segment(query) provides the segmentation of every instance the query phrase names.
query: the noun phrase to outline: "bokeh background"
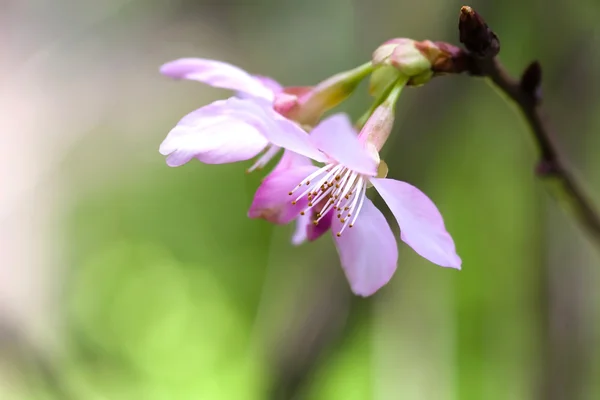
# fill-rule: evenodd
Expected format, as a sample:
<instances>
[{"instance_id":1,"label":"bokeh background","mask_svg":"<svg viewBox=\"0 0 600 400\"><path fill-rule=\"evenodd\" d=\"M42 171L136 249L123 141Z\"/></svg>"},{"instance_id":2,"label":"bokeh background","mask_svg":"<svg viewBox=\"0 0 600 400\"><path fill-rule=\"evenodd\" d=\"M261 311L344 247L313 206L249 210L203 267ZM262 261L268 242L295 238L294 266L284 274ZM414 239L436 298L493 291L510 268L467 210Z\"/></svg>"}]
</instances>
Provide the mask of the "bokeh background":
<instances>
[{"instance_id":1,"label":"bokeh background","mask_svg":"<svg viewBox=\"0 0 600 400\"><path fill-rule=\"evenodd\" d=\"M383 154L393 177L419 186L438 204L463 260L462 272L435 267L401 243L399 269L389 285L368 300L351 295L330 237L297 248L288 243L292 229L245 218L261 173L245 175L249 163L211 167L194 161L180 168L167 168L157 146L181 116L228 93L193 82L175 82L159 75L158 67L168 60L193 56L224 60L291 85L307 85L365 62L378 45L393 36L458 42L457 21L461 2L441 0L246 0L1 0L0 11L0 399L118 400L209 399L432 399L600 399L600 252L553 201L533 173L537 152L519 115L483 80L460 76L438 78L422 88L406 90L400 101L395 131ZM556 128L556 139L579 180L600 208L600 5L597 0L475 1L470 4L484 16L502 39L501 61L516 75L534 58L544 65L544 107ZM370 103L364 87L341 108L358 117Z\"/></svg>"}]
</instances>

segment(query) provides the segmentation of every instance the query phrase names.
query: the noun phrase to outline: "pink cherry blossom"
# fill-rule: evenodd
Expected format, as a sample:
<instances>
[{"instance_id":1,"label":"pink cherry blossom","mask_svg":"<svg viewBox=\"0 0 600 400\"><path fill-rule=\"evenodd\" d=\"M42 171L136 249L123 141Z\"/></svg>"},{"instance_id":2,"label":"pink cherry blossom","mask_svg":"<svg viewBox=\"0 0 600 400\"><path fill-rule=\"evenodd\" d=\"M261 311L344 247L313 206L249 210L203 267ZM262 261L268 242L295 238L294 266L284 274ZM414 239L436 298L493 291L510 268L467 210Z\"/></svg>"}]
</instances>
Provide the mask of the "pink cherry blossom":
<instances>
[{"instance_id":1,"label":"pink cherry blossom","mask_svg":"<svg viewBox=\"0 0 600 400\"><path fill-rule=\"evenodd\" d=\"M187 79L199 81L212 86L236 91L236 96L225 100L216 101L185 116L170 132L160 146L159 152L166 156L167 165L175 167L180 166L195 158L206 164L218 164L242 161L258 157L248 171L264 167L280 152L281 148L269 142L265 135L266 132L277 131L284 137L288 131L292 131L292 137L299 137L308 135L297 124L287 119L275 110L274 103L275 99L283 95L281 85L271 78L250 74L237 67L220 61L192 58L186 58L173 61L162 66L160 72L175 79ZM310 159L289 151L285 151L273 174L285 169L312 165ZM312 224L308 217L300 216L297 221L297 228L292 238L292 242L297 245L311 237L306 227ZM274 220L287 219L286 215L279 215L273 208L269 215L263 214L263 218Z\"/></svg>"},{"instance_id":2,"label":"pink cherry blossom","mask_svg":"<svg viewBox=\"0 0 600 400\"><path fill-rule=\"evenodd\" d=\"M405 182L377 177L379 160L377 151L359 139L349 119L345 115L337 114L323 121L312 131L310 136L300 136L294 131L284 135L277 131L270 131L268 140L284 148L323 163L324 167L302 166L276 171L264 180L257 192L248 215L254 218L268 218L274 209L278 218L269 219L277 223L286 223L298 216L310 216L317 230L305 236L313 240L331 228L343 268L354 293L363 296L372 295L390 280L396 268L398 256L396 239L384 216L366 196L367 188L372 185L377 190L392 212L400 227L401 239L423 257L441 266L461 269L461 259L456 253L453 240L446 230L442 216L432 201L415 187Z\"/></svg>"},{"instance_id":3,"label":"pink cherry blossom","mask_svg":"<svg viewBox=\"0 0 600 400\"><path fill-rule=\"evenodd\" d=\"M248 160L259 156L248 171L264 167L268 163L280 152L280 148L271 144L264 136L264 130L272 129L301 129L288 120L276 125L274 120L286 120L283 116L273 110L273 103L277 95L282 92L282 87L271 78L250 74L236 66L220 61L195 58L183 58L163 65L160 70L162 74L173 78L195 80L217 87L236 91L236 96L225 100L216 101L185 116L169 133L159 148L160 153L167 156L167 164L174 167L183 165L194 158L208 164L228 163Z\"/></svg>"}]
</instances>

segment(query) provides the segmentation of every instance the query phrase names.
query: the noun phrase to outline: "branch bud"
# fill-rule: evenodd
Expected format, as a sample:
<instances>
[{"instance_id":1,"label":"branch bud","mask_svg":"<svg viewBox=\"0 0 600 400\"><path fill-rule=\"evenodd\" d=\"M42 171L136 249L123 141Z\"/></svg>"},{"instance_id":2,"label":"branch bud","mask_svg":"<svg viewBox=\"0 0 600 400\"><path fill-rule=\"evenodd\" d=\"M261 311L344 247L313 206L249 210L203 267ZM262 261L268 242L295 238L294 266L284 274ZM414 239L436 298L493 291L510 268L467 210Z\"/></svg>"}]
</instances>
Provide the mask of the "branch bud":
<instances>
[{"instance_id":1,"label":"branch bud","mask_svg":"<svg viewBox=\"0 0 600 400\"><path fill-rule=\"evenodd\" d=\"M541 91L542 75L542 69L540 64L538 61L534 61L528 66L521 76L520 85L521 90L525 93L532 99L534 103L540 103L542 95Z\"/></svg>"},{"instance_id":2,"label":"branch bud","mask_svg":"<svg viewBox=\"0 0 600 400\"><path fill-rule=\"evenodd\" d=\"M500 42L498 37L489 27L483 18L469 6L463 6L460 11L459 24L460 42L463 43L468 51L481 58L493 58L500 52Z\"/></svg>"}]
</instances>

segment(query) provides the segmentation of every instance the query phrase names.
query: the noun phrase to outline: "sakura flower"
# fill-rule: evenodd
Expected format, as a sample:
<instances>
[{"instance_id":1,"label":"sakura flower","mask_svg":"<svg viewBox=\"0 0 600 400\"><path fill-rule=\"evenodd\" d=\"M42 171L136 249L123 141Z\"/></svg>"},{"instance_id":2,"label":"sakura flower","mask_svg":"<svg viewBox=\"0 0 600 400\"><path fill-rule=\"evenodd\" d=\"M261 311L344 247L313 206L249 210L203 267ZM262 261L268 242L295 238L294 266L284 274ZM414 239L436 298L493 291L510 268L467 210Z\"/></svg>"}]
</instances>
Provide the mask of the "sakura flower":
<instances>
[{"instance_id":1,"label":"sakura flower","mask_svg":"<svg viewBox=\"0 0 600 400\"><path fill-rule=\"evenodd\" d=\"M194 158L208 164L228 163L249 160L261 154L249 171L263 167L279 153L279 148L270 144L263 134L263 130L272 128L274 119L284 118L273 110L273 101L282 88L277 82L268 77L254 76L235 66L221 61L195 58L184 58L167 63L161 67L161 73L173 78L195 80L217 87L237 91L237 97L216 101L185 116L169 133L158 151L167 157L167 164L174 167L183 165Z\"/></svg>"},{"instance_id":2,"label":"sakura flower","mask_svg":"<svg viewBox=\"0 0 600 400\"><path fill-rule=\"evenodd\" d=\"M324 164L320 167L309 165L275 171L265 179L259 188L249 212L250 218L265 218L271 210L277 210L277 223L286 223L299 216L310 216L315 226L306 232L307 238L312 241L328 230L332 231L340 260L353 292L362 296L372 295L390 280L396 268L398 257L397 243L392 231L384 216L365 195L370 185L375 188L391 210L400 227L401 239L415 250L419 255L440 266L460 269L461 260L456 253L454 243L444 224L441 214L431 200L417 188L405 182L383 178L379 172L384 169L384 164L379 160L378 147L369 142L362 133L358 138L347 116L338 114L323 121L307 137L288 130L288 135L280 135L278 131L269 131L267 137L273 143Z\"/></svg>"},{"instance_id":3,"label":"sakura flower","mask_svg":"<svg viewBox=\"0 0 600 400\"><path fill-rule=\"evenodd\" d=\"M237 96L224 101L218 101L193 112L186 116L169 133L160 147L160 153L167 156L167 164L171 166L180 166L195 158L205 163L212 164L227 163L248 160L261 154L249 171L265 166L269 161L279 153L280 148L266 139L264 129L273 129L273 121L280 121L285 129L298 129L302 126L310 130L318 121L323 113L337 105L351 94L363 78L367 76L372 69L371 63L334 75L314 87L292 87L284 88L271 78L251 74L233 65L219 61L195 58L184 58L162 65L161 73L174 78L195 80L217 87L237 91ZM292 120L298 127L291 126Z\"/></svg>"}]
</instances>

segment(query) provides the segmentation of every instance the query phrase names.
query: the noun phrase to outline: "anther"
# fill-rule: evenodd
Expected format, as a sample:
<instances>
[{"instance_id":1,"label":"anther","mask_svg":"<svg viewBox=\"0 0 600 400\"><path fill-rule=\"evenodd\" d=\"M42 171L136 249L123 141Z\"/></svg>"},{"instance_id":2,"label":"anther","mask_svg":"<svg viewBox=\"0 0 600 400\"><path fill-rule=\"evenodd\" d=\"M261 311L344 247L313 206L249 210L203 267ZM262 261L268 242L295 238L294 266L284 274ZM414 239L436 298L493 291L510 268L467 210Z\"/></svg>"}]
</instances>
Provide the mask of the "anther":
<instances>
[{"instance_id":1,"label":"anther","mask_svg":"<svg viewBox=\"0 0 600 400\"><path fill-rule=\"evenodd\" d=\"M335 235L337 235L337 237L341 237L341 233L339 232Z\"/></svg>"},{"instance_id":2,"label":"anther","mask_svg":"<svg viewBox=\"0 0 600 400\"><path fill-rule=\"evenodd\" d=\"M302 211L301 210L300 215L304 216L302 215L305 215L305 213L306 212Z\"/></svg>"}]
</instances>

